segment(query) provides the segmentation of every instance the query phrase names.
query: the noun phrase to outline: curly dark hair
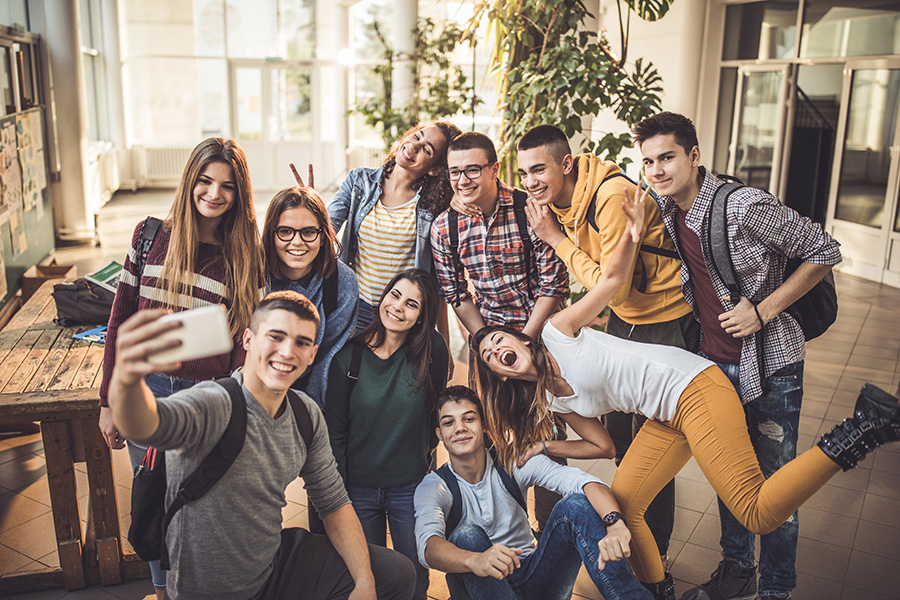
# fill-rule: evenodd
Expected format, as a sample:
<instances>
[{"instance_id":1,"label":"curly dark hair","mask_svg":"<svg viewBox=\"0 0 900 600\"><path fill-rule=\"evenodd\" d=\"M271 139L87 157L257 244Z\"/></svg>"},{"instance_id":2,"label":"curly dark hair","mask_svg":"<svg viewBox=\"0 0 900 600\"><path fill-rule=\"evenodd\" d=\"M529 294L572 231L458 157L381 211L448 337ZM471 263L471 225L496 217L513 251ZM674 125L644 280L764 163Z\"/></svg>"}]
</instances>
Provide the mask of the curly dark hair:
<instances>
[{"instance_id":1,"label":"curly dark hair","mask_svg":"<svg viewBox=\"0 0 900 600\"><path fill-rule=\"evenodd\" d=\"M419 206L436 216L448 208L453 192L447 174L446 146L443 153L439 156L435 174L427 173L413 184L413 188L419 191ZM396 164L396 154L402 141L415 132L432 125L437 127L447 140L447 145L462 132L457 126L447 121L433 121L415 125L402 135L391 150L383 163L383 171L381 183L383 188L385 180L389 178Z\"/></svg>"}]
</instances>

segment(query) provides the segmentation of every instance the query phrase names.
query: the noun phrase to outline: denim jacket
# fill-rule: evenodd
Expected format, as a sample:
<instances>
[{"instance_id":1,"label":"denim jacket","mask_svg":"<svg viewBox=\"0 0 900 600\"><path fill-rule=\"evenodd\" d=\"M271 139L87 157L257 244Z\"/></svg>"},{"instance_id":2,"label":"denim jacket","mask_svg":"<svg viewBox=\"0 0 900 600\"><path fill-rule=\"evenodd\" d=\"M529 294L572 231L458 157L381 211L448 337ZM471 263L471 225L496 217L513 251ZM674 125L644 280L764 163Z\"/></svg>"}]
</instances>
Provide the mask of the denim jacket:
<instances>
[{"instance_id":1,"label":"denim jacket","mask_svg":"<svg viewBox=\"0 0 900 600\"><path fill-rule=\"evenodd\" d=\"M345 222L349 222L341 238L342 250L340 260L355 270L355 259L358 247L358 231L363 220L372 209L382 193L380 183L382 176L383 166L376 169L361 167L351 171L327 208L333 229L338 232ZM435 216L432 212L418 206L418 195L417 193L416 224L415 267L434 273L430 236L430 229Z\"/></svg>"}]
</instances>

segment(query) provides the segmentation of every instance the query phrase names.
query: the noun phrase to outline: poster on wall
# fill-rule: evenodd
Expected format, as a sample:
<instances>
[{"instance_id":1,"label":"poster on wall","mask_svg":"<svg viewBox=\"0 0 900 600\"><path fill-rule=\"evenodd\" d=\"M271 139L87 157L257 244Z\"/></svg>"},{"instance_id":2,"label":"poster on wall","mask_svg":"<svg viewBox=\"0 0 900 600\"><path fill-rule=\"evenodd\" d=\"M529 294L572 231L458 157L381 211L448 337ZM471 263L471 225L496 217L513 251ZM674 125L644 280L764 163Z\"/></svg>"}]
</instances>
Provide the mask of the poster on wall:
<instances>
[{"instance_id":1,"label":"poster on wall","mask_svg":"<svg viewBox=\"0 0 900 600\"><path fill-rule=\"evenodd\" d=\"M27 249L27 238L24 225L24 213L23 208L21 205L12 210L9 217L9 224L12 247L12 252L13 256L17 256Z\"/></svg>"},{"instance_id":2,"label":"poster on wall","mask_svg":"<svg viewBox=\"0 0 900 600\"><path fill-rule=\"evenodd\" d=\"M10 212L18 208L22 208L22 181L18 155L18 150L16 130L16 116L0 120L0 222L6 218Z\"/></svg>"},{"instance_id":3,"label":"poster on wall","mask_svg":"<svg viewBox=\"0 0 900 600\"><path fill-rule=\"evenodd\" d=\"M44 169L40 123L39 109L22 114L16 115L16 128L18 153L21 169L23 204L26 212L42 203L42 190L46 183L46 178L42 177Z\"/></svg>"}]
</instances>

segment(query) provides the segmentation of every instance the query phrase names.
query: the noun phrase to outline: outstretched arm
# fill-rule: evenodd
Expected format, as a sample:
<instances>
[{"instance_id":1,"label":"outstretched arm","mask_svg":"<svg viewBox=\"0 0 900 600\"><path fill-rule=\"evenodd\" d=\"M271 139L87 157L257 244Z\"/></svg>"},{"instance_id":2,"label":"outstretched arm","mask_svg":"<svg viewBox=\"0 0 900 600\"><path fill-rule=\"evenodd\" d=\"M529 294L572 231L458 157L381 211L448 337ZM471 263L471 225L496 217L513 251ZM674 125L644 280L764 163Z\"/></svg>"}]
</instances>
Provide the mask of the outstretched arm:
<instances>
[{"instance_id":1,"label":"outstretched arm","mask_svg":"<svg viewBox=\"0 0 900 600\"><path fill-rule=\"evenodd\" d=\"M647 189L639 191L636 199L628 188L624 188L625 200L622 204L622 209L629 220L616 250L606 269L594 287L581 299L552 317L551 321L565 336L574 337L581 328L588 325L603 309L610 301L621 287L630 277L635 256L639 248L644 219L644 206L647 201L654 202L651 196L651 189L648 185Z\"/></svg>"},{"instance_id":2,"label":"outstretched arm","mask_svg":"<svg viewBox=\"0 0 900 600\"><path fill-rule=\"evenodd\" d=\"M180 340L160 339L161 334L181 326L178 321L159 321L170 311L161 309L139 311L119 327L116 343L116 365L110 382L108 400L112 418L117 428L126 438L141 440L151 437L157 430L159 423L156 399L142 377L150 373L171 371L179 367L180 363L157 365L147 359L155 353L173 348L180 344Z\"/></svg>"}]
</instances>

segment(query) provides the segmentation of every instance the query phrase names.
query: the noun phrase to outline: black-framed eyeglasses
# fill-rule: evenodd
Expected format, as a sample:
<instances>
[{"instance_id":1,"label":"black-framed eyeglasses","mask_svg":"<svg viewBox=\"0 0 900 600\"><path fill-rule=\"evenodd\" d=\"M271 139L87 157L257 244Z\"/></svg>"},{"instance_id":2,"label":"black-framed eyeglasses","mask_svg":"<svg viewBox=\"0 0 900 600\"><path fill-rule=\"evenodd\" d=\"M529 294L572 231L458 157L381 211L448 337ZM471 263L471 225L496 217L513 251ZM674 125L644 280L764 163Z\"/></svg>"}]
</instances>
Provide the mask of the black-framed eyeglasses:
<instances>
[{"instance_id":1,"label":"black-framed eyeglasses","mask_svg":"<svg viewBox=\"0 0 900 600\"><path fill-rule=\"evenodd\" d=\"M301 239L305 242L310 243L315 241L323 231L323 228L307 227L296 229L285 226L280 226L275 228L274 232L277 238L283 242L291 242L294 238L296 234L299 234Z\"/></svg>"},{"instance_id":2,"label":"black-framed eyeglasses","mask_svg":"<svg viewBox=\"0 0 900 600\"><path fill-rule=\"evenodd\" d=\"M450 181L458 181L463 173L470 180L478 179L482 174L483 169L495 163L490 162L483 165L472 165L460 170L461 169L450 169L448 172L448 177Z\"/></svg>"}]
</instances>

